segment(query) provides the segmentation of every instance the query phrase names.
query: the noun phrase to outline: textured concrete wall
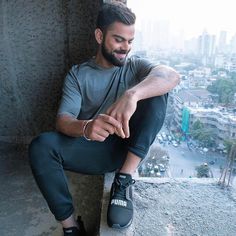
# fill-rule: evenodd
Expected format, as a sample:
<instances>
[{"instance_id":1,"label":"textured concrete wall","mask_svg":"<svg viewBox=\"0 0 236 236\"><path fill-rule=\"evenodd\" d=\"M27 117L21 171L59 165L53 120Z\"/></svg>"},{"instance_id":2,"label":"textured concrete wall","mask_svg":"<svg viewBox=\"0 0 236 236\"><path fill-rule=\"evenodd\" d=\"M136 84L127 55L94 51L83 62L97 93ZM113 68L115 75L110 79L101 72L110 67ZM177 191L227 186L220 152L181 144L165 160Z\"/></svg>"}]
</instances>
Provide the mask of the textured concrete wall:
<instances>
[{"instance_id":1,"label":"textured concrete wall","mask_svg":"<svg viewBox=\"0 0 236 236\"><path fill-rule=\"evenodd\" d=\"M83 61L94 54L96 46L93 35L95 22L98 9L102 1L100 0L82 0L60 1L52 0L48 1L44 0L1 0L0 3L0 104L1 111L0 116L0 136L33 136L43 131L53 129L54 127L55 116L61 92L62 83L65 75L71 65Z\"/></svg>"},{"instance_id":2,"label":"textured concrete wall","mask_svg":"<svg viewBox=\"0 0 236 236\"><path fill-rule=\"evenodd\" d=\"M120 2L124 2L122 3L127 4L127 0L105 0L102 2L106 3L117 2L115 1Z\"/></svg>"},{"instance_id":3,"label":"textured concrete wall","mask_svg":"<svg viewBox=\"0 0 236 236\"><path fill-rule=\"evenodd\" d=\"M9 142L28 140L21 137L37 135L43 131L54 129L55 117L61 93L62 84L65 76L72 64L80 63L95 54L96 44L94 38L94 30L97 13L102 1L98 0L46 0L0 0L0 145L0 165L9 176L14 176L10 183L24 186L30 181L34 184L29 168L20 157L27 159L27 150L23 149L22 144L13 147ZM84 176L82 181L75 178L72 188L74 199L80 209L79 214L82 214L89 232L95 232L100 215L100 202L102 187L102 177ZM9 232L1 235L19 235L18 231L23 229L21 221L9 220L15 223L13 229L14 233ZM45 205L42 195L34 189L28 196L26 204L29 208L29 199L36 196ZM36 218L31 218L34 222L30 225L28 221L25 226L35 225L39 232L44 233L41 227L45 227L41 220L40 224L36 224L38 213ZM5 184L5 193L10 193L12 190L5 180L8 176L3 175L1 185ZM9 208L4 212L5 207L1 206L1 210L10 217L15 218ZM54 218L50 214L42 218L47 222ZM18 159L18 163L10 168L8 163ZM94 207L83 207L87 201ZM47 224L50 230L56 229L53 225ZM92 194L88 194L91 189L95 190ZM26 173L23 165L28 167ZM22 208L27 216L26 210ZM5 224L8 231L8 224ZM59 230L61 235L61 226ZM26 235L34 235L30 233Z\"/></svg>"}]
</instances>

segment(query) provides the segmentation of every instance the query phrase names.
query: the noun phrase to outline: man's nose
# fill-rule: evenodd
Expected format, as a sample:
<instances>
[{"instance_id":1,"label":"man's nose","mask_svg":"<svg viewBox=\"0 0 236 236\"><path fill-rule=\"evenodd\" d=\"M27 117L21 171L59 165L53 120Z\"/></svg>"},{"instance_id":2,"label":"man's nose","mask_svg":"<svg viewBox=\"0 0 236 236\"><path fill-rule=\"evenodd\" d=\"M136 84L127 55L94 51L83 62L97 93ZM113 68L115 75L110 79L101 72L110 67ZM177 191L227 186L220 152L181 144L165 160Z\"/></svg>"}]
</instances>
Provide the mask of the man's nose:
<instances>
[{"instance_id":1,"label":"man's nose","mask_svg":"<svg viewBox=\"0 0 236 236\"><path fill-rule=\"evenodd\" d=\"M122 45L122 50L129 51L131 46L130 46L129 42L124 41Z\"/></svg>"}]
</instances>

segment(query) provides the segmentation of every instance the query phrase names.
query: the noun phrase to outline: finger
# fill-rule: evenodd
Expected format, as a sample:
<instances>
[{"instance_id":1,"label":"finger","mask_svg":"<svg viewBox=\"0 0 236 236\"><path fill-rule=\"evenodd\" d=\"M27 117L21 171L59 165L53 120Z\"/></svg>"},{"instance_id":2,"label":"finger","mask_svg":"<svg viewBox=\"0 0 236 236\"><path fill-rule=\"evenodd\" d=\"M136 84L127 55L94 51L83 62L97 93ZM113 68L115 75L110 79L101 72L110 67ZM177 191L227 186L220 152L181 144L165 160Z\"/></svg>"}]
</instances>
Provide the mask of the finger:
<instances>
[{"instance_id":1,"label":"finger","mask_svg":"<svg viewBox=\"0 0 236 236\"><path fill-rule=\"evenodd\" d=\"M107 109L106 114L109 115L110 115L110 113L112 109L112 107L111 107Z\"/></svg>"},{"instance_id":2,"label":"finger","mask_svg":"<svg viewBox=\"0 0 236 236\"><path fill-rule=\"evenodd\" d=\"M105 141L106 137L101 136L97 134L95 134L93 139L91 140L101 142Z\"/></svg>"},{"instance_id":3,"label":"finger","mask_svg":"<svg viewBox=\"0 0 236 236\"><path fill-rule=\"evenodd\" d=\"M127 138L130 136L129 125L129 121L127 118L123 123L123 128L126 139Z\"/></svg>"},{"instance_id":4,"label":"finger","mask_svg":"<svg viewBox=\"0 0 236 236\"><path fill-rule=\"evenodd\" d=\"M121 137L121 138L125 138L125 134L122 128L123 127L119 128L116 128L116 131L117 135Z\"/></svg>"},{"instance_id":5,"label":"finger","mask_svg":"<svg viewBox=\"0 0 236 236\"><path fill-rule=\"evenodd\" d=\"M109 132L104 129L99 129L101 130L98 130L96 134L102 137L107 138L109 136Z\"/></svg>"},{"instance_id":6,"label":"finger","mask_svg":"<svg viewBox=\"0 0 236 236\"><path fill-rule=\"evenodd\" d=\"M121 128L121 123L111 116L104 114L100 114L99 117L101 117L103 120L104 121L110 124L116 128L118 129Z\"/></svg>"},{"instance_id":7,"label":"finger","mask_svg":"<svg viewBox=\"0 0 236 236\"><path fill-rule=\"evenodd\" d=\"M114 118L108 115L104 114L101 114L98 116L102 117L103 121L104 121L110 124L114 127L117 132L116 132L118 136L122 137L120 138L125 138L125 134L122 128L121 122L120 122Z\"/></svg>"},{"instance_id":8,"label":"finger","mask_svg":"<svg viewBox=\"0 0 236 236\"><path fill-rule=\"evenodd\" d=\"M114 134L116 128L108 123L105 123L104 128L109 134Z\"/></svg>"},{"instance_id":9,"label":"finger","mask_svg":"<svg viewBox=\"0 0 236 236\"><path fill-rule=\"evenodd\" d=\"M109 136L109 133L108 132L104 130L100 130L100 131L95 133L93 136L92 140L94 140L102 142Z\"/></svg>"}]
</instances>

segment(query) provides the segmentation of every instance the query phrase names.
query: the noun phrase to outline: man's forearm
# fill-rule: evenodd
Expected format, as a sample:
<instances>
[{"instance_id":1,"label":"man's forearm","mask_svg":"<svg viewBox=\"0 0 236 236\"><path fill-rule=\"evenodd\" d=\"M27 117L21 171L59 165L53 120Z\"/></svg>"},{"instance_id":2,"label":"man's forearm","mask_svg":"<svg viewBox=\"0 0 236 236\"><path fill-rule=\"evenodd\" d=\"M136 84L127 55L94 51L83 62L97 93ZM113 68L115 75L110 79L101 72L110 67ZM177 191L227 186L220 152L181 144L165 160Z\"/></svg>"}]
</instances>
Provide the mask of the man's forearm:
<instances>
[{"instance_id":1,"label":"man's forearm","mask_svg":"<svg viewBox=\"0 0 236 236\"><path fill-rule=\"evenodd\" d=\"M127 91L127 93L131 94L136 97L137 100L141 100L146 99L152 97L159 96L165 94L169 92L179 83L180 79L180 77L178 73L173 69L169 67L165 66L158 66L154 68L144 80L132 88Z\"/></svg>"},{"instance_id":2,"label":"man's forearm","mask_svg":"<svg viewBox=\"0 0 236 236\"><path fill-rule=\"evenodd\" d=\"M74 118L64 115L58 117L56 123L56 127L57 131L58 131L69 136L74 137L78 137L83 136L83 128L85 120L78 120L75 118Z\"/></svg>"}]
</instances>

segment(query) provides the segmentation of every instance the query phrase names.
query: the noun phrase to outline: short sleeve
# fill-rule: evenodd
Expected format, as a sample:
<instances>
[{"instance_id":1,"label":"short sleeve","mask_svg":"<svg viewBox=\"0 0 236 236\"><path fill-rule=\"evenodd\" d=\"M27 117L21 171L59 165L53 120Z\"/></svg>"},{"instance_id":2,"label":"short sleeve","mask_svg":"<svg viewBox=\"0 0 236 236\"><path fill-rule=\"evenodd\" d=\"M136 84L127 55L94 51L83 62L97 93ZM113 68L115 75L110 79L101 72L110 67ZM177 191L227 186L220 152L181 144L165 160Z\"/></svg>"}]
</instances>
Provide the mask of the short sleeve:
<instances>
[{"instance_id":1,"label":"short sleeve","mask_svg":"<svg viewBox=\"0 0 236 236\"><path fill-rule=\"evenodd\" d=\"M136 72L136 80L137 78L138 82L140 82L144 79L156 65L153 63L152 63L148 60L141 58L135 56L134 59L133 67L134 65L135 69L134 69Z\"/></svg>"},{"instance_id":2,"label":"short sleeve","mask_svg":"<svg viewBox=\"0 0 236 236\"><path fill-rule=\"evenodd\" d=\"M80 89L78 81L78 72L79 68L76 64L76 66L73 66L67 75L64 82L63 91L61 100L59 108L57 114L57 116L65 114L76 118L78 117L81 107L81 100L82 102L81 96Z\"/></svg>"}]
</instances>

